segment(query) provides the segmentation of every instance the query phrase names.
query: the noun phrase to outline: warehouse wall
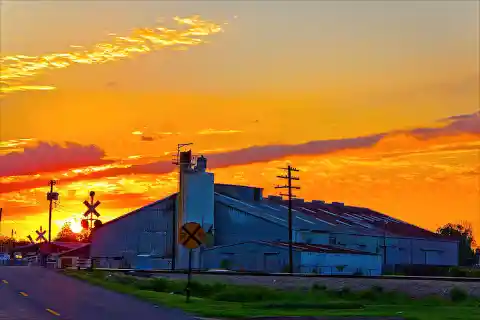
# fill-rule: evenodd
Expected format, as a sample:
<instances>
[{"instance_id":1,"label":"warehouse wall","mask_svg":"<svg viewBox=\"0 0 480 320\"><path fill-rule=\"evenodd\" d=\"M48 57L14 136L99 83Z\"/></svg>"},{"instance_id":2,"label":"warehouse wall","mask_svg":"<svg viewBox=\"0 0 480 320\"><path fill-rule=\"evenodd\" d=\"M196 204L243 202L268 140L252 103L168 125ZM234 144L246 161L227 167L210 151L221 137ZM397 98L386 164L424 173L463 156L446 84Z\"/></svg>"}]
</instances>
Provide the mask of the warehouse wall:
<instances>
[{"instance_id":1,"label":"warehouse wall","mask_svg":"<svg viewBox=\"0 0 480 320\"><path fill-rule=\"evenodd\" d=\"M276 272L283 272L288 264L289 256L287 248L279 247L256 243L241 243L239 244L221 246L205 250L202 255L203 267L207 269L211 269L226 268L230 270L243 271ZM300 252L294 250L293 254L294 262L294 267L297 271L300 263Z\"/></svg>"},{"instance_id":2,"label":"warehouse wall","mask_svg":"<svg viewBox=\"0 0 480 320\"><path fill-rule=\"evenodd\" d=\"M137 210L132 213L106 224L99 229L95 231L92 237L91 254L92 257L124 257L127 263L134 267L138 255L152 255L158 258L171 258L172 238L172 216L174 208L174 203L175 195L168 198Z\"/></svg>"},{"instance_id":3,"label":"warehouse wall","mask_svg":"<svg viewBox=\"0 0 480 320\"><path fill-rule=\"evenodd\" d=\"M385 252L384 247L386 243L386 255L387 265L404 264L417 264L440 265L453 266L458 265L458 243L439 239L422 239L402 237L382 236L373 236L336 233L330 234L331 240L335 240L337 245L342 245L348 248L379 254L383 258Z\"/></svg>"},{"instance_id":4,"label":"warehouse wall","mask_svg":"<svg viewBox=\"0 0 480 320\"><path fill-rule=\"evenodd\" d=\"M327 275L344 274L351 275L355 274L370 275L381 275L382 269L382 261L380 256L376 255L353 254L343 253L326 253L306 252L302 252L301 257L301 272L323 274Z\"/></svg>"}]
</instances>

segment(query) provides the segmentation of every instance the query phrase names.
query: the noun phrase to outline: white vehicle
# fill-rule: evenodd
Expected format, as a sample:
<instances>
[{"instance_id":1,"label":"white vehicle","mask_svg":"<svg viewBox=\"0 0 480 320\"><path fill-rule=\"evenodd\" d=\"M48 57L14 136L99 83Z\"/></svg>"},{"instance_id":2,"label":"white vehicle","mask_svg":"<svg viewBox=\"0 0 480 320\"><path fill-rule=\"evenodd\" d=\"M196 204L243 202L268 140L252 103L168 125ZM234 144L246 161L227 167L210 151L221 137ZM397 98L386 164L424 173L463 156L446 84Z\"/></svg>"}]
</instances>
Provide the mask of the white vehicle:
<instances>
[{"instance_id":1,"label":"white vehicle","mask_svg":"<svg viewBox=\"0 0 480 320\"><path fill-rule=\"evenodd\" d=\"M225 269L208 269L207 272L236 272L231 270Z\"/></svg>"}]
</instances>

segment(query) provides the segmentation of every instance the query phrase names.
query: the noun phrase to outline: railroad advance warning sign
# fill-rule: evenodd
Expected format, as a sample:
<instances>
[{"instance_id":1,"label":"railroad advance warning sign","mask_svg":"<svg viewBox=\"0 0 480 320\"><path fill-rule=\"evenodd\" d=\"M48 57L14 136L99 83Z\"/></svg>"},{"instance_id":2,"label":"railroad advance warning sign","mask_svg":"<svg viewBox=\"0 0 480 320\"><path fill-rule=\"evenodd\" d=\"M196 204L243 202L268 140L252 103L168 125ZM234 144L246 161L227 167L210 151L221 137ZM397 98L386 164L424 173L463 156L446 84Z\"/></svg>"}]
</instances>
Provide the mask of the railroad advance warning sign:
<instances>
[{"instance_id":1,"label":"railroad advance warning sign","mask_svg":"<svg viewBox=\"0 0 480 320\"><path fill-rule=\"evenodd\" d=\"M197 248L202 245L205 241L205 236L206 236L205 232L199 224L194 222L190 222L185 224L180 228L179 235L179 243L185 247L189 249L193 249Z\"/></svg>"}]
</instances>

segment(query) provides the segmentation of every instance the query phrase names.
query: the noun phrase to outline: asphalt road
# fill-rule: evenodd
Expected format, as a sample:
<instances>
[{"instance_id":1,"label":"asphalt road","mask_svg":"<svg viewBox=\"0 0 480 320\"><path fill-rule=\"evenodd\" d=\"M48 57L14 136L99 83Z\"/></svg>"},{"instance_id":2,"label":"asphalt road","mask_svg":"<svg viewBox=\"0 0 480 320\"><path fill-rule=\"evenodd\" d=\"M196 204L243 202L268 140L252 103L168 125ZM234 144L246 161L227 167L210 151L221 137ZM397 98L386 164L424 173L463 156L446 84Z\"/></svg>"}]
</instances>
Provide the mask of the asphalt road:
<instances>
[{"instance_id":1,"label":"asphalt road","mask_svg":"<svg viewBox=\"0 0 480 320\"><path fill-rule=\"evenodd\" d=\"M191 320L196 319L178 310L174 310L152 305L128 296L108 291L99 287L95 287L75 279L64 276L53 271L38 267L20 267L0 266L0 320L41 320L48 319L81 320L87 319L92 320L107 320L111 319L120 320L150 319L161 320Z\"/></svg>"}]
</instances>

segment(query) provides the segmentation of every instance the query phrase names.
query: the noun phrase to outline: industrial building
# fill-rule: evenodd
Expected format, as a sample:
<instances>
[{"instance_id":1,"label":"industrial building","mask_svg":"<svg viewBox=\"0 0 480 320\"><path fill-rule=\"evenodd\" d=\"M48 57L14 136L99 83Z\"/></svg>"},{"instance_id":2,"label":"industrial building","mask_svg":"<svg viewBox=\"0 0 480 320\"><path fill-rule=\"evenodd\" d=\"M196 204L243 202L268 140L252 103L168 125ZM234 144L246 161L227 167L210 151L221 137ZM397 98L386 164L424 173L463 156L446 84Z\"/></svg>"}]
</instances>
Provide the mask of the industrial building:
<instances>
[{"instance_id":1,"label":"industrial building","mask_svg":"<svg viewBox=\"0 0 480 320\"><path fill-rule=\"evenodd\" d=\"M186 222L198 222L207 234L205 244L192 251L192 267L201 269L224 268L232 270L282 272L288 270L289 254L288 205L280 196L264 196L261 188L233 185L215 184L213 173L206 172L207 159L203 157L192 157L191 151L180 152L178 164L180 171L179 192L108 222L93 233L91 248L91 255L100 266L119 267L111 262L127 267L142 269L185 269L188 265L188 250L177 244L179 228ZM293 237L293 271L323 274L344 274L379 275L384 267L398 265L458 265L458 242L372 210L365 208L348 206L342 203L326 203L322 201L305 201L296 198L293 203L292 233Z\"/></svg>"}]
</instances>

